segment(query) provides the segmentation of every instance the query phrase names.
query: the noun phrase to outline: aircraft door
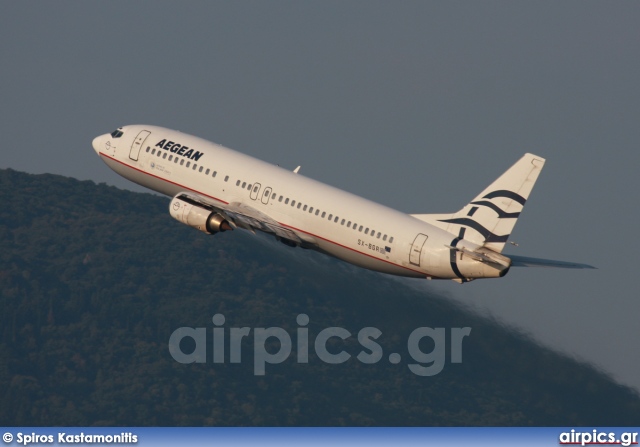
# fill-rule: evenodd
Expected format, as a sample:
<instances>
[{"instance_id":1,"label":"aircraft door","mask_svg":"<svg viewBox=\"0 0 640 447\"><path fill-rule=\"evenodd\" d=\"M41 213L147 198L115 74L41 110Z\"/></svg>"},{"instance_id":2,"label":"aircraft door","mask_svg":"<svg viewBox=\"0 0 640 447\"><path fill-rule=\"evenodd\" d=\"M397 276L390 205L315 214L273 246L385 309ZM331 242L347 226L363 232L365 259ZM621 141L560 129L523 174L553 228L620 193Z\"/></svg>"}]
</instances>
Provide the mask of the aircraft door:
<instances>
[{"instance_id":1,"label":"aircraft door","mask_svg":"<svg viewBox=\"0 0 640 447\"><path fill-rule=\"evenodd\" d=\"M410 263L417 266L421 266L421 257L423 248L428 238L426 234L419 233L416 237L410 249L410 260L409 258Z\"/></svg>"},{"instance_id":2,"label":"aircraft door","mask_svg":"<svg viewBox=\"0 0 640 447\"><path fill-rule=\"evenodd\" d=\"M137 161L139 157L140 150L143 146L144 142L151 132L144 130L137 135L132 144L130 154L130 159Z\"/></svg>"},{"instance_id":3,"label":"aircraft door","mask_svg":"<svg viewBox=\"0 0 640 447\"><path fill-rule=\"evenodd\" d=\"M252 186L252 188L250 194L250 198L255 201L258 197L258 194L261 188L261 184L259 183L254 183Z\"/></svg>"},{"instance_id":4,"label":"aircraft door","mask_svg":"<svg viewBox=\"0 0 640 447\"><path fill-rule=\"evenodd\" d=\"M262 200L261 198L262 203L266 205L269 202L272 191L272 188L270 187L266 187L262 195Z\"/></svg>"}]
</instances>

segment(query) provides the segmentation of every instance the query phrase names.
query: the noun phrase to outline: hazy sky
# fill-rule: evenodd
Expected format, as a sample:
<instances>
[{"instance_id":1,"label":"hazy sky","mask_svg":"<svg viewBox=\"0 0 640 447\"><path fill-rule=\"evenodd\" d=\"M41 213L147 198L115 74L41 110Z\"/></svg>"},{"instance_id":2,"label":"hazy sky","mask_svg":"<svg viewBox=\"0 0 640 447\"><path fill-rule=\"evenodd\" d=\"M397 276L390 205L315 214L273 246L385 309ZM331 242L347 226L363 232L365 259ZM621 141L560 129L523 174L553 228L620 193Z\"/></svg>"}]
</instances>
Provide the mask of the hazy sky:
<instances>
[{"instance_id":1,"label":"hazy sky","mask_svg":"<svg viewBox=\"0 0 640 447\"><path fill-rule=\"evenodd\" d=\"M451 282L413 282L416 287L433 287L462 302L478 307L529 333L548 346L593 363L622 382L640 388L638 261L639 181L640 87L640 2L538 1L534 2L320 1L312 2L163 2L5 2L0 15L0 127L3 139L0 166L35 173L51 172L141 191L108 169L91 149L91 138L125 124L146 123L180 129L291 169L303 165L300 173L410 213L450 212L459 209L527 151L545 157L547 162L512 237L521 246L508 248L510 253L590 263L600 270L512 269L505 279L477 281L461 286Z\"/></svg>"}]
</instances>

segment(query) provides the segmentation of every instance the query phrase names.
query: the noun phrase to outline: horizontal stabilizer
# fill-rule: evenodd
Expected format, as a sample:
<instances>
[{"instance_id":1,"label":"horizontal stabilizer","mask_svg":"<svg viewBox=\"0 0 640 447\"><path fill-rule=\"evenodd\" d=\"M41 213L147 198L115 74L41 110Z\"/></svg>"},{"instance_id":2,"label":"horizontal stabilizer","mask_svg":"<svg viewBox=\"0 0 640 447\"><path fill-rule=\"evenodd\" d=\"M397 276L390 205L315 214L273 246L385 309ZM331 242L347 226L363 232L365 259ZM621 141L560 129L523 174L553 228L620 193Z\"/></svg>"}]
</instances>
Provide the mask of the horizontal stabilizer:
<instances>
[{"instance_id":1,"label":"horizontal stabilizer","mask_svg":"<svg viewBox=\"0 0 640 447\"><path fill-rule=\"evenodd\" d=\"M578 263L554 260L550 260L537 258L528 257L512 255L505 255L512 260L511 266L516 267L539 267L560 268L583 269L596 269L596 267L590 265Z\"/></svg>"},{"instance_id":2,"label":"horizontal stabilizer","mask_svg":"<svg viewBox=\"0 0 640 447\"><path fill-rule=\"evenodd\" d=\"M486 249L480 249L481 251L472 251L462 247L445 245L448 249L457 251L474 259L492 266L497 269L501 270L510 266L510 259L505 256L491 251Z\"/></svg>"}]
</instances>

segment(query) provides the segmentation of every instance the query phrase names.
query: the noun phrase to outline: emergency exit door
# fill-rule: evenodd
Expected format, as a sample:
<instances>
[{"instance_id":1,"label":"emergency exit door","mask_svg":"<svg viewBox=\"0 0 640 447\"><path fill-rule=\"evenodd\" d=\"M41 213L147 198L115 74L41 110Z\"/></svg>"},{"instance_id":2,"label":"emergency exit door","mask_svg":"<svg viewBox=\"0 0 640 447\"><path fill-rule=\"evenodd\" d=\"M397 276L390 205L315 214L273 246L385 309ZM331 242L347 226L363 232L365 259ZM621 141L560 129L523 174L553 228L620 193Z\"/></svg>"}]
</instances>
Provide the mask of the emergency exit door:
<instances>
[{"instance_id":1,"label":"emergency exit door","mask_svg":"<svg viewBox=\"0 0 640 447\"><path fill-rule=\"evenodd\" d=\"M150 131L143 130L137 135L132 144L130 154L130 159L137 161L138 160L140 151L146 139L150 135Z\"/></svg>"},{"instance_id":2,"label":"emergency exit door","mask_svg":"<svg viewBox=\"0 0 640 447\"><path fill-rule=\"evenodd\" d=\"M423 248L429 236L420 233L415 238L410 250L410 263L417 266L421 266L422 254Z\"/></svg>"}]
</instances>

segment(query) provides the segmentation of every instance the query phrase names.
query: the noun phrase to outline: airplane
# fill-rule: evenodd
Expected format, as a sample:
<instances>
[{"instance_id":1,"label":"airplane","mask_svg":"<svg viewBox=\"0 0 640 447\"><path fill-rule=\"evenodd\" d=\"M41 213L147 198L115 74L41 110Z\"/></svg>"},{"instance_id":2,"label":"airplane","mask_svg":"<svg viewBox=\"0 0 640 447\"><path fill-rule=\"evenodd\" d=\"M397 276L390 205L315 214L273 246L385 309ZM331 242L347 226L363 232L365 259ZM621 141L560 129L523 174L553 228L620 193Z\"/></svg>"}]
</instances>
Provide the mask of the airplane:
<instances>
[{"instance_id":1,"label":"airplane","mask_svg":"<svg viewBox=\"0 0 640 447\"><path fill-rule=\"evenodd\" d=\"M114 171L128 180L170 197L169 214L177 220L210 235L239 229L266 232L288 246L315 250L364 268L393 275L432 279L449 279L462 284L476 279L504 277L513 266L575 268L596 268L591 265L502 254L504 247L545 163L545 158L527 153L458 212L447 214L407 214L301 175L298 167L291 171L194 136L162 127L147 125L128 125L94 138L92 145L99 157Z\"/></svg>"}]
</instances>

